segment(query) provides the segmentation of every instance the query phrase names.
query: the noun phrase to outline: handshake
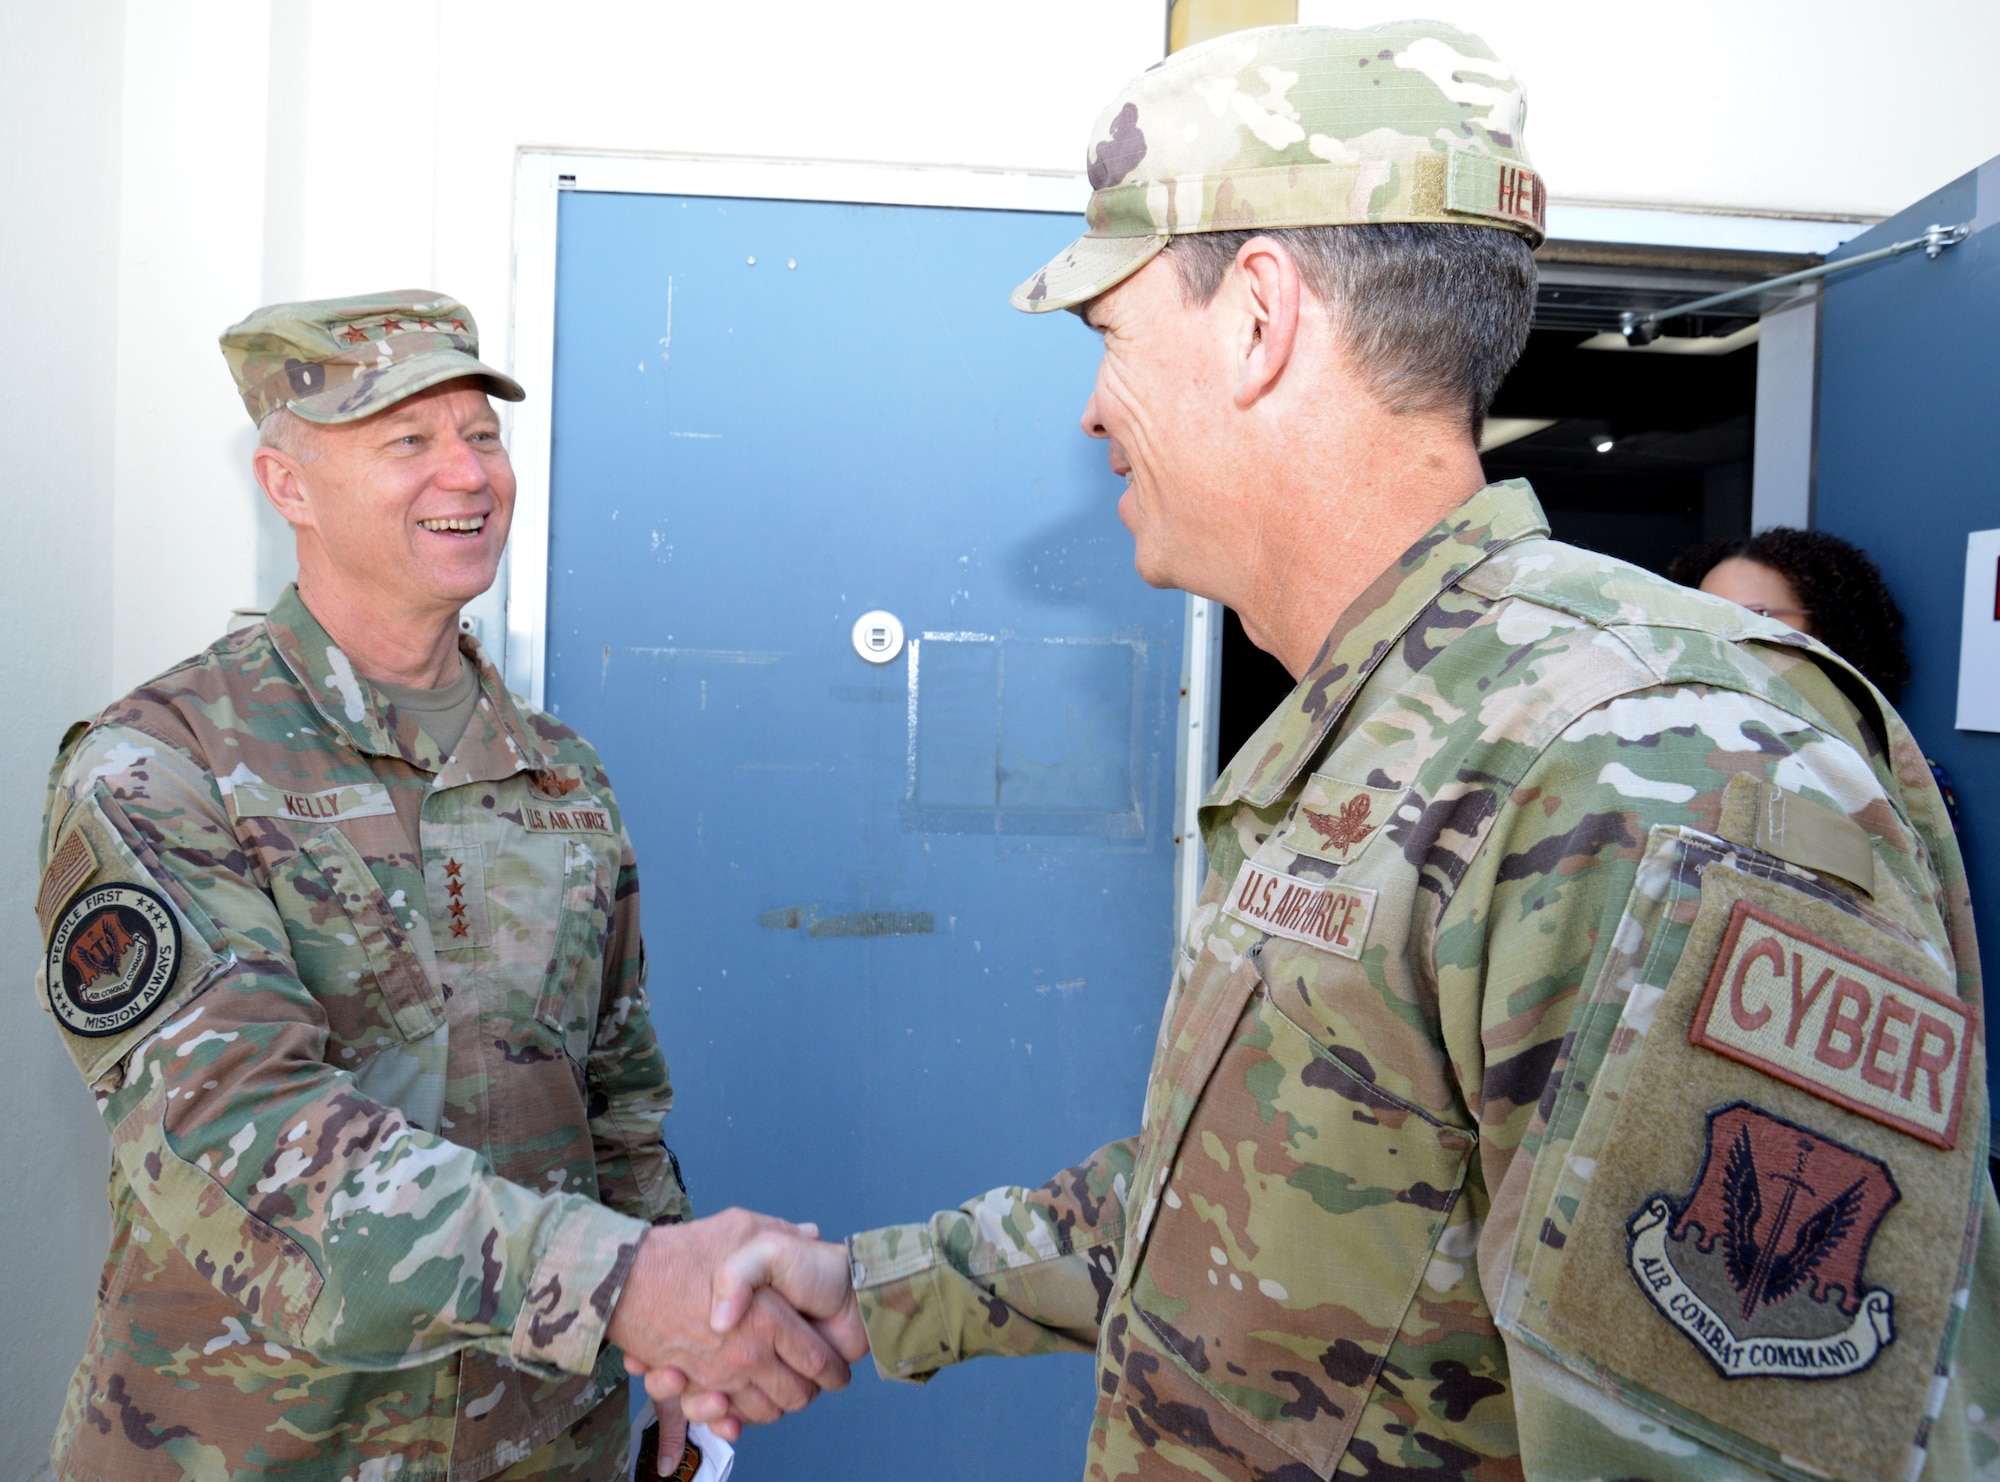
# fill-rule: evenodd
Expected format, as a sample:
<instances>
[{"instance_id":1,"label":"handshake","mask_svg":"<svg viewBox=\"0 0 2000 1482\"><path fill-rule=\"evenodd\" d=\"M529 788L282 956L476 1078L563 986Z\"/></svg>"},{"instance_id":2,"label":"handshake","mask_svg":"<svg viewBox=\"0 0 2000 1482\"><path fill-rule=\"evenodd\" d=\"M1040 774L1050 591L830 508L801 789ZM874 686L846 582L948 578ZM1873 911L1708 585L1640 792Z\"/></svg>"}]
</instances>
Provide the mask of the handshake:
<instances>
[{"instance_id":1,"label":"handshake","mask_svg":"<svg viewBox=\"0 0 2000 1482\"><path fill-rule=\"evenodd\" d=\"M610 1340L624 1351L627 1371L640 1376L661 1414L660 1458L678 1457L685 1420L698 1421L733 1442L744 1424L767 1423L805 1407L822 1390L843 1389L868 1346L843 1246L819 1241L817 1228L732 1209L686 1224L654 1227L646 1233L606 1330Z\"/></svg>"}]
</instances>

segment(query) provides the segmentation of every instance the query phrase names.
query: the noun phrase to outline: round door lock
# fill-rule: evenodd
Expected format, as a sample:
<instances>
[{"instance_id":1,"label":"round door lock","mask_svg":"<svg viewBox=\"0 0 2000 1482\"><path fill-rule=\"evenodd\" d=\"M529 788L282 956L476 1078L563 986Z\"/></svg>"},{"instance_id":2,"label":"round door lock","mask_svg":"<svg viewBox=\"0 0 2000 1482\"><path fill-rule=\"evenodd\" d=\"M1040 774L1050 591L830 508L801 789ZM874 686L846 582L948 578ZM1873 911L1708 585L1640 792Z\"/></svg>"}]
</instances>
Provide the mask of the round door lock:
<instances>
[{"instance_id":1,"label":"round door lock","mask_svg":"<svg viewBox=\"0 0 2000 1482\"><path fill-rule=\"evenodd\" d=\"M875 610L864 614L857 620L852 631L852 642L855 650L861 658L875 664L887 664L902 652L905 637L902 625L895 615L884 610Z\"/></svg>"}]
</instances>

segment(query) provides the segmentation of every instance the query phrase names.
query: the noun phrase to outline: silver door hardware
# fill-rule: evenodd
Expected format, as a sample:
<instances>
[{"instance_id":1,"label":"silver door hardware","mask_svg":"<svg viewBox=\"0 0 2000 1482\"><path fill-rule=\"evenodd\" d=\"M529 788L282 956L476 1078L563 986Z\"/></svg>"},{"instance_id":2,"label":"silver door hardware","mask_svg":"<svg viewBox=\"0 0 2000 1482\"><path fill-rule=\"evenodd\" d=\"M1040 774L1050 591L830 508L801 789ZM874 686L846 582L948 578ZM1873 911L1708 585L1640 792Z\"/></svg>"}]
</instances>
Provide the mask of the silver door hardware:
<instances>
[{"instance_id":1,"label":"silver door hardware","mask_svg":"<svg viewBox=\"0 0 2000 1482\"><path fill-rule=\"evenodd\" d=\"M856 622L852 631L852 642L855 650L861 658L875 664L887 664L899 656L904 644L904 629L895 615L884 610L874 610L862 615Z\"/></svg>"},{"instance_id":2,"label":"silver door hardware","mask_svg":"<svg viewBox=\"0 0 2000 1482\"><path fill-rule=\"evenodd\" d=\"M1662 320L1700 312L1750 295L1819 278L1898 255L1922 246L1928 258L1934 260L1945 250L1965 240L1973 232L1971 221L1951 226L1933 224L1923 234L1855 257L1828 263L1689 302L1664 307L1642 314L1630 310L1621 315L1620 331L1630 345L1646 346L1660 337Z\"/></svg>"}]
</instances>

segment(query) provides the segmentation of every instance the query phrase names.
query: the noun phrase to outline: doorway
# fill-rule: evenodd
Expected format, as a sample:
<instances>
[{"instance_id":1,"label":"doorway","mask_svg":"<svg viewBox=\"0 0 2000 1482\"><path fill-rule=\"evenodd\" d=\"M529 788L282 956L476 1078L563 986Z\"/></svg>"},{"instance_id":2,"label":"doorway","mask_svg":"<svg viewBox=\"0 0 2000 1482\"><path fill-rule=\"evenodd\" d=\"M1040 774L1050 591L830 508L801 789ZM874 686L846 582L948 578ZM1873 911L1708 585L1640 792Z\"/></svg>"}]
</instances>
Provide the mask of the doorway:
<instances>
[{"instance_id":1,"label":"doorway","mask_svg":"<svg viewBox=\"0 0 2000 1482\"><path fill-rule=\"evenodd\" d=\"M1678 552L1703 541L1746 536L1751 530L1751 475L1758 383L1758 322L1764 307L1755 296L1700 318L1669 319L1662 339L1644 350L1629 349L1617 331L1620 313L1688 301L1815 264L1815 254L1638 246L1553 240L1537 252L1541 283L1528 347L1498 393L1480 445L1487 479L1527 478L1535 488L1557 539L1662 573ZM1293 679L1276 660L1250 643L1235 613L1224 615L1218 751L1225 763L1292 689Z\"/></svg>"}]
</instances>

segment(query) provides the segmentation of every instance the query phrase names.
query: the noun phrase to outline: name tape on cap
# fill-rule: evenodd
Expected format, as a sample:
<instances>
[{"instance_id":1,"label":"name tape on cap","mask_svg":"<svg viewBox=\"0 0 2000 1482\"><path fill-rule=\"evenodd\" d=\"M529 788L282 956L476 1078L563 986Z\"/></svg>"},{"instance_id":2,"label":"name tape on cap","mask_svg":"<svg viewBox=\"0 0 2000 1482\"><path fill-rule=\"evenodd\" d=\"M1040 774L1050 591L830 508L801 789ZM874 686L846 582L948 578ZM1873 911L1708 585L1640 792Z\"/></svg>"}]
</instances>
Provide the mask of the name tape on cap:
<instances>
[{"instance_id":1,"label":"name tape on cap","mask_svg":"<svg viewBox=\"0 0 2000 1482\"><path fill-rule=\"evenodd\" d=\"M1971 1007L1752 905L1738 900L1689 1032L1691 1042L1732 1058L1842 1107L1949 1151L1954 1147L1975 1030Z\"/></svg>"}]
</instances>

